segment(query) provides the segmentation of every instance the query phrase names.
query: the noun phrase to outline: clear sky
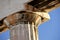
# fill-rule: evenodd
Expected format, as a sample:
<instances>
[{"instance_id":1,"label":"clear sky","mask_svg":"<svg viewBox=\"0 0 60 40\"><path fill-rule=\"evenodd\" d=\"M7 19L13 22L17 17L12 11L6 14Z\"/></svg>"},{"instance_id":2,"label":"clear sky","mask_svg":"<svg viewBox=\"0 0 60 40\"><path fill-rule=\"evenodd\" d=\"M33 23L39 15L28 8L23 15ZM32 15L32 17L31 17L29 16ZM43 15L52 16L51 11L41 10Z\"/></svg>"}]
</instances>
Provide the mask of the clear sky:
<instances>
[{"instance_id":1,"label":"clear sky","mask_svg":"<svg viewBox=\"0 0 60 40\"><path fill-rule=\"evenodd\" d=\"M40 25L38 29L39 33L39 40L60 40L60 8L58 8L54 10L50 12L49 12L51 19L48 21ZM10 38L9 31L9 30L0 34L0 40L8 40Z\"/></svg>"},{"instance_id":2,"label":"clear sky","mask_svg":"<svg viewBox=\"0 0 60 40\"><path fill-rule=\"evenodd\" d=\"M43 24L39 26L38 31L39 29L39 40L60 40L60 8L58 8L54 10L50 12L49 12L51 19Z\"/></svg>"}]
</instances>

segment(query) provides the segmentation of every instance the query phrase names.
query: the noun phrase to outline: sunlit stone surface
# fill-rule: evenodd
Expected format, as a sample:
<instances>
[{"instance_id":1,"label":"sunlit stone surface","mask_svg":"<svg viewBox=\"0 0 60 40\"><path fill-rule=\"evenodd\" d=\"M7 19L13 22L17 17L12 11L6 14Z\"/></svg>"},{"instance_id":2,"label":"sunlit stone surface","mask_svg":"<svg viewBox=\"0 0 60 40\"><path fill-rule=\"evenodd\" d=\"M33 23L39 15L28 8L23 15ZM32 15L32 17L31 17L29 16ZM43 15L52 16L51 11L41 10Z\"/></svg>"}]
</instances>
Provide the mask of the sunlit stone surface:
<instances>
[{"instance_id":1,"label":"sunlit stone surface","mask_svg":"<svg viewBox=\"0 0 60 40\"><path fill-rule=\"evenodd\" d=\"M50 15L49 17L48 13L42 12L33 12L21 11L23 12L18 12L7 17L4 21L9 28L10 30L10 36L11 34L10 39L13 40L38 40L38 25L39 25L46 21L50 19ZM45 17L45 15L46 15L46 16Z\"/></svg>"},{"instance_id":2,"label":"sunlit stone surface","mask_svg":"<svg viewBox=\"0 0 60 40\"><path fill-rule=\"evenodd\" d=\"M7 28L10 30L10 40L38 40L38 27L39 25L45 22L50 19L50 17L49 15L48 12L50 12L53 9L57 8L58 6L60 6L59 1L58 0L51 0L50 2L49 0L38 0L36 1L36 0L32 0L32 1L28 2L28 0L0 0L0 6L2 6L0 7L0 12L1 12L0 18L2 18L0 22L1 25L0 25L0 30L1 32L4 31ZM20 11L24 9L25 11ZM28 3L26 3L27 1ZM12 15L11 13L13 13ZM9 15L8 17L7 15ZM31 3L31 2L33 2ZM25 3L26 3L26 4ZM25 4L25 5L24 4ZM9 13L10 13L10 14ZM11 14L11 15L10 15ZM6 18L5 18L6 17Z\"/></svg>"}]
</instances>

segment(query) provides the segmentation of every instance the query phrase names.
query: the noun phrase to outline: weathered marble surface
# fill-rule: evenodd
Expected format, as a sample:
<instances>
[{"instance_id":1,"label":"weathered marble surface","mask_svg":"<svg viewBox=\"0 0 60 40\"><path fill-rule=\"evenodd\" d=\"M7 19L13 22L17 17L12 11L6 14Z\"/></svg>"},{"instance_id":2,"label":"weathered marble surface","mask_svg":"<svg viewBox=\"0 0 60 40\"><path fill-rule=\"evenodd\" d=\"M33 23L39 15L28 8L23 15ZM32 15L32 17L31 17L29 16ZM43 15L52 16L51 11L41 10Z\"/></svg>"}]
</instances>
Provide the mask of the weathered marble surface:
<instances>
[{"instance_id":1,"label":"weathered marble surface","mask_svg":"<svg viewBox=\"0 0 60 40\"><path fill-rule=\"evenodd\" d=\"M36 29L34 24L31 24L27 22L27 24L23 24L25 23L16 25L15 24L14 28L10 29L11 30L10 34L11 34L10 38L12 39L10 40L39 40L37 39L38 37L37 31L38 33L37 29ZM12 25L12 27L13 27L13 26Z\"/></svg>"},{"instance_id":2,"label":"weathered marble surface","mask_svg":"<svg viewBox=\"0 0 60 40\"><path fill-rule=\"evenodd\" d=\"M11 14L11 13L15 13L16 12L24 9L24 3L28 2L30 0L0 0L0 19L5 17Z\"/></svg>"}]
</instances>

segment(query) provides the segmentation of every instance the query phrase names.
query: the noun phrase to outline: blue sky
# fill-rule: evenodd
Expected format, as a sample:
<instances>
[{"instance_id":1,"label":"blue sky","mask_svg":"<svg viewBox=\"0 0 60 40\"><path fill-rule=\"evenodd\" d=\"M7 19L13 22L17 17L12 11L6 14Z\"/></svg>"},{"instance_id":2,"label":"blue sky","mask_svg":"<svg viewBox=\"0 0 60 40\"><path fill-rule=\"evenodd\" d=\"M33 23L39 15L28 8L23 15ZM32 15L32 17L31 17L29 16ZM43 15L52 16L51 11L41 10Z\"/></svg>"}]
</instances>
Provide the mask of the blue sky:
<instances>
[{"instance_id":1,"label":"blue sky","mask_svg":"<svg viewBox=\"0 0 60 40\"><path fill-rule=\"evenodd\" d=\"M39 26L38 31L39 29L39 40L60 40L60 8L58 8L54 10L50 12L49 12L51 19L43 24Z\"/></svg>"},{"instance_id":2,"label":"blue sky","mask_svg":"<svg viewBox=\"0 0 60 40\"><path fill-rule=\"evenodd\" d=\"M38 29L39 33L39 40L60 40L60 8L58 8L54 10L50 12L49 12L51 19L48 21L40 25ZM10 33L8 29L7 31L0 34L0 40L5 40L9 39L10 35L9 37L9 34Z\"/></svg>"}]
</instances>

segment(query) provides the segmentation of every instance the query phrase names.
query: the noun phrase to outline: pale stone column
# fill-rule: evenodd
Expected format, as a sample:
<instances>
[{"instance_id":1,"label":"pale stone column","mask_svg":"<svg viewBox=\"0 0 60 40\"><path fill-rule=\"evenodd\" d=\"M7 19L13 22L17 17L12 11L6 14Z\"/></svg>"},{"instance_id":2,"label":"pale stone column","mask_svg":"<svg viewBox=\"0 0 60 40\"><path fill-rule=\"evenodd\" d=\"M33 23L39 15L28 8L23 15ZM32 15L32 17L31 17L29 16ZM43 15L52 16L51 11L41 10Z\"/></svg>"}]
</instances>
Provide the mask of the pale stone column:
<instances>
[{"instance_id":1,"label":"pale stone column","mask_svg":"<svg viewBox=\"0 0 60 40\"><path fill-rule=\"evenodd\" d=\"M48 14L43 12L35 12L23 11L19 11L21 12L17 12L13 14L8 16L4 21L10 30L10 40L38 40L38 25L39 25L44 22L49 19L50 19ZM42 20L42 18L43 18L43 19ZM44 20L45 20L45 21L44 21Z\"/></svg>"}]
</instances>

